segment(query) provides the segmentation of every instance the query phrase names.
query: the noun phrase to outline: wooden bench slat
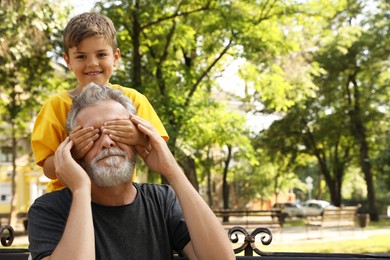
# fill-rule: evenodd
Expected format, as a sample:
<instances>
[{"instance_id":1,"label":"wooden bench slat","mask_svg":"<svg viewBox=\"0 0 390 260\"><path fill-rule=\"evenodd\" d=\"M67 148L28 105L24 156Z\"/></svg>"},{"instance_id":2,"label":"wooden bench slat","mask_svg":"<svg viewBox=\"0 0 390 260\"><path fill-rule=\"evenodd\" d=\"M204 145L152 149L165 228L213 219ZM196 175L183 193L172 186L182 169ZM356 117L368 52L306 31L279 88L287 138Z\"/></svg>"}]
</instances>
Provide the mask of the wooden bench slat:
<instances>
[{"instance_id":1,"label":"wooden bench slat","mask_svg":"<svg viewBox=\"0 0 390 260\"><path fill-rule=\"evenodd\" d=\"M282 210L232 210L214 210L214 214L219 218L222 218L221 223L226 227L241 226L245 226L246 228L250 227L257 227L261 226L262 227L275 228L282 229L284 220Z\"/></svg>"},{"instance_id":2,"label":"wooden bench slat","mask_svg":"<svg viewBox=\"0 0 390 260\"><path fill-rule=\"evenodd\" d=\"M329 207L324 209L323 215L319 218L307 218L306 225L308 230L309 227L318 227L322 228L329 227L355 227L355 220L358 208L357 206L349 206L345 207Z\"/></svg>"}]
</instances>

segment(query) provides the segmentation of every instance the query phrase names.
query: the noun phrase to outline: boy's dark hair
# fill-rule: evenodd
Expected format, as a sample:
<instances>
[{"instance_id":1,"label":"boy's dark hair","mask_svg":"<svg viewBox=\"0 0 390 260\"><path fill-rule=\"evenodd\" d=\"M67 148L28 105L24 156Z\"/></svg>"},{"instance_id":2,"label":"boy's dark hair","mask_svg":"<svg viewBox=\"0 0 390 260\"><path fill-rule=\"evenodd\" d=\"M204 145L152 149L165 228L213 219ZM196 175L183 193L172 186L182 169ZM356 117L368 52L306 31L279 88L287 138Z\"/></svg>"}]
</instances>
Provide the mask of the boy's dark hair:
<instances>
[{"instance_id":1,"label":"boy's dark hair","mask_svg":"<svg viewBox=\"0 0 390 260\"><path fill-rule=\"evenodd\" d=\"M65 54L69 56L69 49L78 46L83 40L87 38L92 37L104 38L111 47L112 47L115 52L117 48L116 34L116 30L114 26L112 21L107 17L97 13L87 12L78 15L72 18L67 25L64 30L63 35L63 41Z\"/></svg>"}]
</instances>

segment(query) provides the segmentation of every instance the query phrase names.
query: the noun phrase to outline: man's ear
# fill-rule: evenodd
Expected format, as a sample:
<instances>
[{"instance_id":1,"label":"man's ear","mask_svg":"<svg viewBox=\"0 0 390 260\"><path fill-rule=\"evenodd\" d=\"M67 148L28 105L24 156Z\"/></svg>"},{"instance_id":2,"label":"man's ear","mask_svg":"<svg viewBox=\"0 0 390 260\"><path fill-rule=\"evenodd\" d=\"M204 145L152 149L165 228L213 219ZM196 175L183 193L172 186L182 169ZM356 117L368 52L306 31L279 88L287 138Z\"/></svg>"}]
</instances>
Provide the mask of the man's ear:
<instances>
[{"instance_id":1,"label":"man's ear","mask_svg":"<svg viewBox=\"0 0 390 260\"><path fill-rule=\"evenodd\" d=\"M64 52L63 55L63 57L66 63L68 68L70 69L68 70L73 70L72 66L70 62L70 60L67 54Z\"/></svg>"}]
</instances>

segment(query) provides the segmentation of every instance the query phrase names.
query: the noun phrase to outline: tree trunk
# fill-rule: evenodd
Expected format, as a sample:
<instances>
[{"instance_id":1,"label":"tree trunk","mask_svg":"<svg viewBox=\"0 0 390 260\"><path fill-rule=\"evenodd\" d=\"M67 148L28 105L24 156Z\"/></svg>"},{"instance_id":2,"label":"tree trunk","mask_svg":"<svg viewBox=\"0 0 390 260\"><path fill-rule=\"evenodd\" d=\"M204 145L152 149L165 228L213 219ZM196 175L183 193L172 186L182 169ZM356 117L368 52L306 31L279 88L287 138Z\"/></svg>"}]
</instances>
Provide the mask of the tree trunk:
<instances>
[{"instance_id":1,"label":"tree trunk","mask_svg":"<svg viewBox=\"0 0 390 260\"><path fill-rule=\"evenodd\" d=\"M369 211L370 219L372 221L378 221L379 217L376 205L376 195L375 193L373 176L371 170L371 164L369 154L369 146L367 140L366 134L366 130L363 122L362 113L360 106L360 93L358 85L356 79L356 73L349 76L347 85L348 99L350 107L349 116L350 116L351 132L355 139L359 147L359 155L360 165L365 178L366 183L367 187L367 195ZM352 104L352 99L348 87L351 83L353 87L353 96L354 104Z\"/></svg>"},{"instance_id":2,"label":"tree trunk","mask_svg":"<svg viewBox=\"0 0 390 260\"><path fill-rule=\"evenodd\" d=\"M322 151L317 148L317 142L314 136L305 120L302 120L306 128L306 141L307 146L311 148L316 158L317 158L320 170L320 176L322 175L324 178L330 193L331 201L335 206L339 206L341 203L341 182L342 178L334 177L338 175L334 171L334 176L332 176L331 172L328 165L327 158L326 154Z\"/></svg>"},{"instance_id":3,"label":"tree trunk","mask_svg":"<svg viewBox=\"0 0 390 260\"><path fill-rule=\"evenodd\" d=\"M140 42L141 26L138 19L138 15L137 11L138 7L138 1L136 1L134 10L131 12L132 20L133 20L132 27L132 37L133 53L132 58L133 56L132 69L132 76L133 88L137 89L141 92L143 92L141 75L142 71L141 59L140 46Z\"/></svg>"},{"instance_id":4,"label":"tree trunk","mask_svg":"<svg viewBox=\"0 0 390 260\"><path fill-rule=\"evenodd\" d=\"M195 161L191 156L186 155L180 160L180 164L183 169L184 172L188 179L196 190L199 191L199 184L197 178L196 170L196 166Z\"/></svg>"},{"instance_id":5,"label":"tree trunk","mask_svg":"<svg viewBox=\"0 0 390 260\"><path fill-rule=\"evenodd\" d=\"M223 209L229 209L229 194L230 186L227 180L228 171L232 155L232 147L229 145L227 145L227 149L228 153L225 162L224 160L223 177ZM223 219L224 223L226 221L228 221L228 216L224 216Z\"/></svg>"},{"instance_id":6,"label":"tree trunk","mask_svg":"<svg viewBox=\"0 0 390 260\"><path fill-rule=\"evenodd\" d=\"M367 189L367 194L369 213L371 221L378 221L379 218L376 206L376 197L373 178L371 170L371 164L369 156L369 149L368 144L366 138L365 129L361 121L356 117L354 117L358 120L353 120L354 134L355 137L359 146L359 157L361 168L365 178Z\"/></svg>"},{"instance_id":7,"label":"tree trunk","mask_svg":"<svg viewBox=\"0 0 390 260\"><path fill-rule=\"evenodd\" d=\"M12 119L12 167L11 188L11 193L10 210L8 218L8 225L10 225L14 227L16 226L16 210L15 210L17 202L16 193L16 176L17 172L16 167L17 167L16 163L17 153L17 148L16 131L16 127L14 123L14 119Z\"/></svg>"},{"instance_id":8,"label":"tree trunk","mask_svg":"<svg viewBox=\"0 0 390 260\"><path fill-rule=\"evenodd\" d=\"M211 208L213 207L212 188L211 181L211 174L209 169L207 169L207 175L206 179L207 183L207 195L208 203Z\"/></svg>"},{"instance_id":9,"label":"tree trunk","mask_svg":"<svg viewBox=\"0 0 390 260\"><path fill-rule=\"evenodd\" d=\"M316 199L320 199L322 196L322 188L321 183L322 179L322 175L320 172L318 175L317 188L317 192L315 196Z\"/></svg>"}]
</instances>

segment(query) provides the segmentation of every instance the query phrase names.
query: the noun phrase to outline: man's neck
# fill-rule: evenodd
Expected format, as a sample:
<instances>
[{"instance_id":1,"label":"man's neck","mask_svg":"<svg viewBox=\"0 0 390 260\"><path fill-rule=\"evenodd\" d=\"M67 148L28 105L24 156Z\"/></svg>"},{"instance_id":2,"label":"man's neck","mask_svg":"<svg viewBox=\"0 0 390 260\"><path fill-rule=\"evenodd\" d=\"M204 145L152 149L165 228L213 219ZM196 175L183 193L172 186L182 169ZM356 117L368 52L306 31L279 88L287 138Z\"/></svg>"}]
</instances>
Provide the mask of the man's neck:
<instances>
[{"instance_id":1,"label":"man's neck","mask_svg":"<svg viewBox=\"0 0 390 260\"><path fill-rule=\"evenodd\" d=\"M97 204L107 206L120 206L130 204L133 202L137 194L137 190L132 183L133 182L130 182L112 187L99 187L92 184L92 201Z\"/></svg>"}]
</instances>

